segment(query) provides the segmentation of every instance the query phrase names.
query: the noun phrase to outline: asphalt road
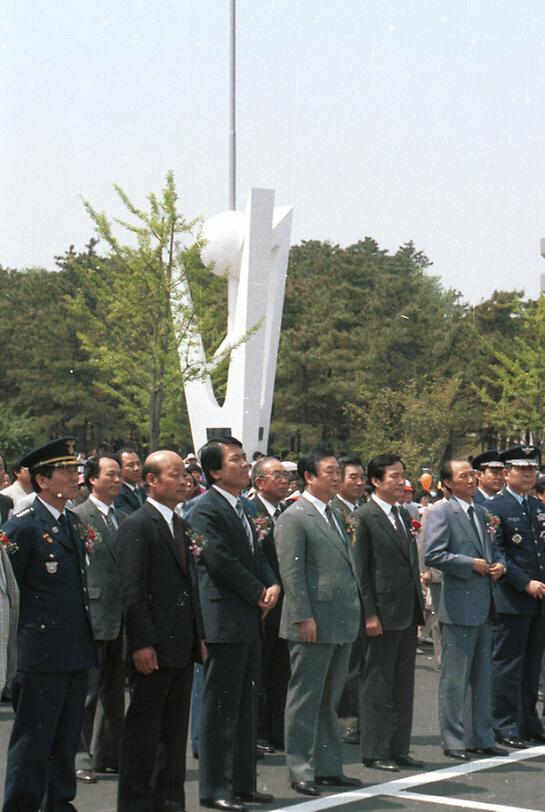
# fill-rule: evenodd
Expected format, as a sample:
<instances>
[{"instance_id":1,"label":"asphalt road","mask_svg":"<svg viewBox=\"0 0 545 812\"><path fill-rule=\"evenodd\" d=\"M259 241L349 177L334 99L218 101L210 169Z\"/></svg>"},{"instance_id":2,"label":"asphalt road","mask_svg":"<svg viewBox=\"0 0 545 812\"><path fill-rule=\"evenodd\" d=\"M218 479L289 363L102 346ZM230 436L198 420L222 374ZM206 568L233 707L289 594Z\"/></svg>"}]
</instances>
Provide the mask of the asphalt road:
<instances>
[{"instance_id":1,"label":"asphalt road","mask_svg":"<svg viewBox=\"0 0 545 812\"><path fill-rule=\"evenodd\" d=\"M434 669L430 649L417 658L416 700L411 755L426 762L426 769L420 772L408 771L390 774L365 768L360 764L358 747L345 744L345 774L361 778L365 786L356 792L324 795L317 799L306 799L292 791L287 780L284 755L280 753L268 756L258 763L258 789L270 792L275 796L275 803L253 808L264 811L291 807L291 812L315 812L336 808L339 812L404 811L447 812L451 808L497 812L545 811L545 746L523 751L513 751L508 759L481 759L465 764L451 761L444 756L441 749L437 719L437 694L438 672ZM115 777L102 777L96 785L79 785L75 805L79 812L115 812L117 783ZM186 805L189 812L198 811L198 764L189 750L187 760ZM12 718L11 709L6 705L0 705L0 781L3 788L5 769L5 758Z\"/></svg>"}]
</instances>

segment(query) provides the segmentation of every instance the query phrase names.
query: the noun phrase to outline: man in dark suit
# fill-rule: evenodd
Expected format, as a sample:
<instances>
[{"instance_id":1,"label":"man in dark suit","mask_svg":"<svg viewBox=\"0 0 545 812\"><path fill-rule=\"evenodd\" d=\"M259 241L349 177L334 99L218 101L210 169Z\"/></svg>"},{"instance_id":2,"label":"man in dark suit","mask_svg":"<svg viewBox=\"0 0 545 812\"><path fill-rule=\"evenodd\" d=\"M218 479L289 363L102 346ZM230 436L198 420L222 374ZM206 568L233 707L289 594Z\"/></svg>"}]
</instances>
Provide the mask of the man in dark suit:
<instances>
[{"instance_id":1,"label":"man in dark suit","mask_svg":"<svg viewBox=\"0 0 545 812\"><path fill-rule=\"evenodd\" d=\"M361 598L350 540L344 529L341 516L328 505L340 485L340 469L332 450L315 449L299 458L298 471L306 486L302 496L281 515L275 530L275 539L282 581L285 593L279 634L288 641L291 669L285 716L286 757L291 785L300 795L319 796L323 787L359 788L361 781L343 774L342 742L337 715L338 706L345 682L351 647L361 628Z\"/></svg>"},{"instance_id":2,"label":"man in dark suit","mask_svg":"<svg viewBox=\"0 0 545 812\"><path fill-rule=\"evenodd\" d=\"M507 756L507 751L496 747L492 719L491 686L491 649L492 631L491 620L494 614L494 583L505 574L506 568L494 549L491 538L494 533L493 525L488 522L484 509L473 504L472 498L476 487L476 474L468 460L452 459L442 465L440 480L451 496L428 510L425 526L425 563L443 572L439 612L443 650L439 691L439 718L444 751L447 756L462 761L470 760L472 754L491 756ZM464 714L465 707L472 712Z\"/></svg>"},{"instance_id":3,"label":"man in dark suit","mask_svg":"<svg viewBox=\"0 0 545 812\"><path fill-rule=\"evenodd\" d=\"M53 441L26 455L20 463L30 469L33 487L37 494L33 505L8 521L2 529L11 542L8 548L11 565L20 590L20 616L18 632L18 669L12 688L15 715L8 750L3 812L23 810L57 812L75 809L71 803L76 793L74 760L80 737L89 669L97 664L90 620L84 561L85 549L78 517L65 508L65 503L76 495L78 479L75 438L67 437Z\"/></svg>"},{"instance_id":4,"label":"man in dark suit","mask_svg":"<svg viewBox=\"0 0 545 812\"><path fill-rule=\"evenodd\" d=\"M393 454L380 454L369 461L367 475L373 491L371 499L357 511L356 550L363 595L367 640L360 698L360 727L363 732L361 746L362 764L382 770L397 771L400 767L411 768L425 766L409 756L413 708L415 664L418 626L423 624L423 605L417 548L408 513L399 507L405 483L405 468L400 458Z\"/></svg>"},{"instance_id":5,"label":"man in dark suit","mask_svg":"<svg viewBox=\"0 0 545 812\"><path fill-rule=\"evenodd\" d=\"M93 551L87 555L87 582L92 623L98 658L98 667L89 673L89 683L80 748L76 757L76 778L82 783L96 783L96 772L118 772L120 736L123 724L125 671L123 660L120 583L117 559L117 528L126 514L113 507L113 499L119 492L121 483L119 463L112 454L103 454L86 459L83 480L91 495L73 510L81 518L81 528L91 527L96 535Z\"/></svg>"},{"instance_id":6,"label":"man in dark suit","mask_svg":"<svg viewBox=\"0 0 545 812\"><path fill-rule=\"evenodd\" d=\"M145 490L140 485L142 477L142 468L140 459L136 451L130 448L122 448L115 455L121 470L121 478L122 482L119 494L114 498L114 506L128 515L143 505L146 498Z\"/></svg>"},{"instance_id":7,"label":"man in dark suit","mask_svg":"<svg viewBox=\"0 0 545 812\"><path fill-rule=\"evenodd\" d=\"M262 617L274 608L281 590L259 543L254 525L240 499L241 491L249 485L249 466L240 442L231 436L210 441L200 450L200 460L210 489L197 500L191 515L192 526L206 540L198 561L199 590L208 655L205 662L199 747L200 798L203 806L239 812L245 808L243 802L270 802L273 796L256 791L256 750L257 724L256 713L259 684L261 675Z\"/></svg>"},{"instance_id":8,"label":"man in dark suit","mask_svg":"<svg viewBox=\"0 0 545 812\"><path fill-rule=\"evenodd\" d=\"M284 716L287 687L290 674L289 657L286 641L279 637L279 630L282 605L282 594L277 604L266 616L264 622L263 661L258 731L258 751L271 752L276 748L283 749L284 743ZM281 584L278 562L274 540L275 525L285 506L283 502L288 492L289 475L276 457L267 457L261 456L252 469L251 479L256 493L252 502L256 512L256 530L264 553L274 573L277 583Z\"/></svg>"},{"instance_id":9,"label":"man in dark suit","mask_svg":"<svg viewBox=\"0 0 545 812\"><path fill-rule=\"evenodd\" d=\"M488 510L500 519L496 540L499 550L503 554L507 570L505 577L497 584L496 597L497 616L493 631L492 670L493 721L497 740L510 747L523 748L538 743L545 743L544 729L536 711L540 666L545 645L545 514L542 503L529 494L535 484L536 478L538 451L533 445L513 448L501 453L500 458L505 467L506 488L497 498L487 504Z\"/></svg>"},{"instance_id":10,"label":"man in dark suit","mask_svg":"<svg viewBox=\"0 0 545 812\"><path fill-rule=\"evenodd\" d=\"M357 455L347 454L339 459L339 463L341 474L341 484L338 492L331 501L331 506L339 511L351 542L355 541L355 526L352 516L356 510L362 503L366 479L362 461ZM339 716L344 722L345 727L342 737L344 742L350 744L358 744L360 740L359 719L359 684L361 672L363 666L364 646L364 636L363 629L352 645L346 684L339 705Z\"/></svg>"},{"instance_id":11,"label":"man in dark suit","mask_svg":"<svg viewBox=\"0 0 545 812\"><path fill-rule=\"evenodd\" d=\"M487 503L498 495L504 484L504 480L503 471L504 467L498 451L494 449L482 453L474 457L471 461L472 466L476 473L478 486L473 497L473 502L487 509Z\"/></svg>"},{"instance_id":12,"label":"man in dark suit","mask_svg":"<svg viewBox=\"0 0 545 812\"><path fill-rule=\"evenodd\" d=\"M0 493L0 524L7 521L9 513L13 510L13 501L11 498Z\"/></svg>"},{"instance_id":13,"label":"man in dark suit","mask_svg":"<svg viewBox=\"0 0 545 812\"><path fill-rule=\"evenodd\" d=\"M143 472L148 491L147 502L123 521L118 530L118 557L129 672L130 699L121 740L118 794L118 812L182 812L185 808L185 758L194 660L201 656L198 598L194 577L194 563L188 526L175 512L175 507L187 497L187 483L183 460L172 451L156 451L146 459Z\"/></svg>"}]
</instances>

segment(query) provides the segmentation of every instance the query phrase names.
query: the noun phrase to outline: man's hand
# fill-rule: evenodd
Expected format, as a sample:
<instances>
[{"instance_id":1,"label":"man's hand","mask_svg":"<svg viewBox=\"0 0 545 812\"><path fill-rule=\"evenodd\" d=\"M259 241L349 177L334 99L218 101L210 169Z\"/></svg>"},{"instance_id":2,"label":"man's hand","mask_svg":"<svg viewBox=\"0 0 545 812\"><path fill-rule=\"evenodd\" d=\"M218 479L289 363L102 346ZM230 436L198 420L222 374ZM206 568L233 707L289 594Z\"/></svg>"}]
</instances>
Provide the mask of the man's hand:
<instances>
[{"instance_id":1,"label":"man's hand","mask_svg":"<svg viewBox=\"0 0 545 812\"><path fill-rule=\"evenodd\" d=\"M489 564L488 568L488 572L491 578L494 582L500 579L504 574L506 570L505 566L500 562Z\"/></svg>"},{"instance_id":2,"label":"man's hand","mask_svg":"<svg viewBox=\"0 0 545 812\"><path fill-rule=\"evenodd\" d=\"M480 575L487 575L489 572L489 566L486 560L477 558L473 560L473 570Z\"/></svg>"},{"instance_id":3,"label":"man's hand","mask_svg":"<svg viewBox=\"0 0 545 812\"><path fill-rule=\"evenodd\" d=\"M259 600L258 605L262 612L262 618L265 618L269 612L277 603L280 593L280 585L274 585L264 589Z\"/></svg>"},{"instance_id":4,"label":"man's hand","mask_svg":"<svg viewBox=\"0 0 545 812\"><path fill-rule=\"evenodd\" d=\"M528 584L525 587L525 591L530 595L535 598L542 599L545 595L545 583L535 580L530 580Z\"/></svg>"},{"instance_id":5,"label":"man's hand","mask_svg":"<svg viewBox=\"0 0 545 812\"><path fill-rule=\"evenodd\" d=\"M420 577L422 584L425 586L429 585L431 581L431 572L428 570L421 572Z\"/></svg>"},{"instance_id":6,"label":"man's hand","mask_svg":"<svg viewBox=\"0 0 545 812\"><path fill-rule=\"evenodd\" d=\"M380 620L378 616L372 616L366 619L366 634L373 637L383 635L383 629Z\"/></svg>"},{"instance_id":7,"label":"man's hand","mask_svg":"<svg viewBox=\"0 0 545 812\"><path fill-rule=\"evenodd\" d=\"M300 638L302 642L309 643L317 643L317 626L315 621L312 617L311 619L303 621L297 624L298 628L298 633Z\"/></svg>"},{"instance_id":8,"label":"man's hand","mask_svg":"<svg viewBox=\"0 0 545 812\"><path fill-rule=\"evenodd\" d=\"M159 669L156 651L154 647L150 646L135 651L132 655L134 665L137 671L145 675L149 675L154 671Z\"/></svg>"}]
</instances>

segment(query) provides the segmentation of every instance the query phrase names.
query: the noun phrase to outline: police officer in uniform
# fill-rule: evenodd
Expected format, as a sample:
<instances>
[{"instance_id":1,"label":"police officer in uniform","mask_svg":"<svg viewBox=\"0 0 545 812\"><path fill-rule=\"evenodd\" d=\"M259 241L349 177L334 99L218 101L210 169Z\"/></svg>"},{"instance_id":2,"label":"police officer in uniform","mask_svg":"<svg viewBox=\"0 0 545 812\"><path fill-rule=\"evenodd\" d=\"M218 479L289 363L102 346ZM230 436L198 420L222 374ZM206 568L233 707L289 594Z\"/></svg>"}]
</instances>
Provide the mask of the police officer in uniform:
<instances>
[{"instance_id":1,"label":"police officer in uniform","mask_svg":"<svg viewBox=\"0 0 545 812\"><path fill-rule=\"evenodd\" d=\"M471 459L471 464L473 468L477 473L478 486L473 498L473 503L480 505L487 509L488 502L496 497L498 493L502 490L504 483L503 471L504 465L500 458L500 454L495 448L484 452L476 456Z\"/></svg>"},{"instance_id":2,"label":"police officer in uniform","mask_svg":"<svg viewBox=\"0 0 545 812\"><path fill-rule=\"evenodd\" d=\"M519 446L500 453L505 469L506 486L500 495L486 505L488 511L501 519L496 532L496 542L504 556L507 569L503 578L497 583L496 596L497 617L493 633L493 722L497 741L512 748L525 748L537 743L545 743L542 724L536 711L540 665L545 644L545 508L535 497L528 495L535 484L539 451L533 446Z\"/></svg>"},{"instance_id":3,"label":"police officer in uniform","mask_svg":"<svg viewBox=\"0 0 545 812\"><path fill-rule=\"evenodd\" d=\"M92 542L76 515L65 508L66 501L76 496L78 479L75 437L65 437L48 443L26 455L20 462L31 471L32 484L37 496L31 507L9 520L2 528L11 542L7 550L20 591L20 617L18 631L18 670L12 686L15 717L8 749L3 812L39 810L43 812L67 812L76 808L70 803L76 795L75 759L82 723L89 668L96 665L96 655L90 622L85 575L85 555L92 555Z\"/></svg>"}]
</instances>

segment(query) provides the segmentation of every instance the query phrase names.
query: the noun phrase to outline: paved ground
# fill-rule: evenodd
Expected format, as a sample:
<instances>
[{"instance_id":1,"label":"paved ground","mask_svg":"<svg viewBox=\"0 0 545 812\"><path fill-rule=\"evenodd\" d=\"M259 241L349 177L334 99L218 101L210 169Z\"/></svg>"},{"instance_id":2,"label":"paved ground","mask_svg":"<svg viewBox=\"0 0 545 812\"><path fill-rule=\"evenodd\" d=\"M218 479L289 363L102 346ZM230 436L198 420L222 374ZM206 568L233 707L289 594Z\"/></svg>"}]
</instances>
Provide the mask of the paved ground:
<instances>
[{"instance_id":1,"label":"paved ground","mask_svg":"<svg viewBox=\"0 0 545 812\"><path fill-rule=\"evenodd\" d=\"M412 755L426 761L426 770L417 774L407 771L392 775L363 768L359 762L358 747L345 745L345 774L359 777L365 784L358 792L325 795L320 798L306 800L292 791L287 781L283 754L268 756L258 763L258 788L273 793L276 799L273 804L260 808L264 811L290 807L290 812L318 812L334 808L340 812L410 812L417 810L427 812L448 812L453 808L494 812L543 812L545 808L545 746L523 751L513 751L509 758L476 760L468 764L459 764L446 759L441 750L438 732L436 702L438 674L433 668L431 658L427 654L418 656L417 675L417 690ZM115 812L116 777L106 777L93 786L78 786L76 805L79 812ZM6 750L12 716L9 708L4 704L0 708L0 780L3 787ZM198 764L189 752L187 783L187 809L192 812L199 809L197 788Z\"/></svg>"}]
</instances>

